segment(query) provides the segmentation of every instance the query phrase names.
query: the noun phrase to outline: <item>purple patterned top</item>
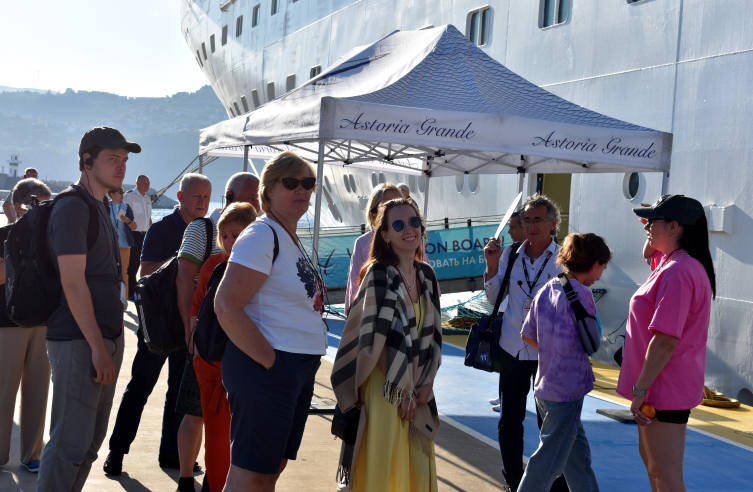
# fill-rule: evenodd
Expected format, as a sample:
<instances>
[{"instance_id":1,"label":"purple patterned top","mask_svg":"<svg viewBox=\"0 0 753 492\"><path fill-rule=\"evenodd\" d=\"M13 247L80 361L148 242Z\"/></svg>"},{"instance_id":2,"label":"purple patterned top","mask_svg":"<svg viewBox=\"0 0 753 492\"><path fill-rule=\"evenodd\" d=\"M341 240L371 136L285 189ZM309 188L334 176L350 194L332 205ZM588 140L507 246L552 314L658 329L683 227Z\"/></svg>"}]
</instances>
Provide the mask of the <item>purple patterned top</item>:
<instances>
[{"instance_id":1,"label":"purple patterned top","mask_svg":"<svg viewBox=\"0 0 753 492\"><path fill-rule=\"evenodd\" d=\"M555 277L539 291L533 301L530 311L523 324L521 334L529 338L536 339L539 345L539 364L534 389L535 397L545 400L560 402L576 401L593 390L594 376L588 355L584 351L575 323L575 316L570 307L563 288ZM596 309L591 293L576 280L571 279L570 283L578 295L579 300L590 314L595 315Z\"/></svg>"}]
</instances>

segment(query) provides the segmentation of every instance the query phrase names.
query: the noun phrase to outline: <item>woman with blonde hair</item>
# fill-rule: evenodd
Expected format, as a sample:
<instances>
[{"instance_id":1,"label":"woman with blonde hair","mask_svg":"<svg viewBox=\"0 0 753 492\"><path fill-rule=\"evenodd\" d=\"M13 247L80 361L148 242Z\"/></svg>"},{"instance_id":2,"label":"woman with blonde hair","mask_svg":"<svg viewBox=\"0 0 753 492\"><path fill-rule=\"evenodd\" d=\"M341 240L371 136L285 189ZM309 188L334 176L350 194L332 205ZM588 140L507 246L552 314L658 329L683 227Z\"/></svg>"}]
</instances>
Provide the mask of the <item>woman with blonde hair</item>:
<instances>
[{"instance_id":1,"label":"woman with blonde hair","mask_svg":"<svg viewBox=\"0 0 753 492\"><path fill-rule=\"evenodd\" d=\"M377 214L379 205L391 200L401 198L401 192L395 185L388 183L383 183L374 187L370 195L365 213L367 224L370 229L369 231L356 239L354 243L346 289L345 306L345 315L349 313L350 306L358 288L358 283L359 275L363 266L369 257L369 252L373 241L374 231L374 224Z\"/></svg>"},{"instance_id":2,"label":"woman with blonde hair","mask_svg":"<svg viewBox=\"0 0 753 492\"><path fill-rule=\"evenodd\" d=\"M417 206L401 197L378 207L369 259L361 270L359 290L353 301L340 343L331 378L339 409L350 415L357 413L358 430L354 442L343 442L337 476L341 488L366 492L409 491L437 491L437 481L433 442L440 426L432 387L441 361L441 315L437 280L433 269L423 261L422 237L424 228Z\"/></svg>"},{"instance_id":3,"label":"woman with blonde hair","mask_svg":"<svg viewBox=\"0 0 753 492\"><path fill-rule=\"evenodd\" d=\"M223 491L230 464L230 412L225 389L222 382L221 362L207 362L196 352L193 362L200 391L201 405L204 422L205 437L204 441L206 474L209 490ZM222 252L209 257L201 269L190 313L190 326L195 326L201 307L210 286L209 283L217 269L215 278L223 273L235 242L245 228L257 219L256 209L250 202L230 203L223 211L218 219L217 226L219 233L217 242ZM193 490L193 477L190 477L187 489ZM214 285L218 280L211 280ZM212 297L208 302L215 302Z\"/></svg>"},{"instance_id":4,"label":"woman with blonde hair","mask_svg":"<svg viewBox=\"0 0 753 492\"><path fill-rule=\"evenodd\" d=\"M233 247L225 274L219 286L215 300L215 310L219 321L229 339L222 359L222 379L226 390L230 413L231 464L224 492L272 490L289 460L295 460L303 435L321 357L326 354L326 326L322 319L324 283L296 234L297 223L306 212L317 181L313 166L293 152L287 151L273 158L262 171L260 190L261 208L266 213L243 231Z\"/></svg>"}]
</instances>

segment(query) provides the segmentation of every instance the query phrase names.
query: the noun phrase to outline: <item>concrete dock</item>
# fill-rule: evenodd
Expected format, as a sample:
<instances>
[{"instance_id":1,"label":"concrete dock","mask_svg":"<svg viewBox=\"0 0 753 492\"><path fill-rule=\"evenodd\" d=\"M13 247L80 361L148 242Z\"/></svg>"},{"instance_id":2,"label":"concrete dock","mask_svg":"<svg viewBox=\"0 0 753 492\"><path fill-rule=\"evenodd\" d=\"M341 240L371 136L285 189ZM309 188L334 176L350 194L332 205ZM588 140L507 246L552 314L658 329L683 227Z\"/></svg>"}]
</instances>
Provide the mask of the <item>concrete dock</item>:
<instances>
[{"instance_id":1,"label":"concrete dock","mask_svg":"<svg viewBox=\"0 0 753 492\"><path fill-rule=\"evenodd\" d=\"M123 490L133 492L177 490L178 470L162 470L157 463L163 404L167 386L167 366L166 364L144 411L138 434L129 454L124 459L122 476L107 477L101 469L107 453L108 436L93 467L84 490L88 492L104 492ZM500 470L501 462L498 450L487 443L473 437L450 425L443 425L436 442L436 450L439 490L446 491L472 490L476 491L499 490L503 484ZM331 491L335 489L335 475L341 441L335 441L330 432L331 414L312 414L309 418L298 460L289 464L278 484L279 491ZM19 416L17 412L13 430L10 462L0 468L0 492L22 491L30 492L35 490L36 475L29 472L19 464ZM110 427L111 432L120 399L129 380L131 366L136 350L136 335L137 319L132 304L125 316L126 336L125 358L117 383L116 402L111 414ZM332 364L325 358L317 376L315 395L322 398L333 398L329 376ZM195 489L200 491L203 474L195 474ZM52 398L50 393L45 440L49 437L49 414ZM203 467L203 450L198 459ZM17 399L17 411L20 400L20 394Z\"/></svg>"}]
</instances>

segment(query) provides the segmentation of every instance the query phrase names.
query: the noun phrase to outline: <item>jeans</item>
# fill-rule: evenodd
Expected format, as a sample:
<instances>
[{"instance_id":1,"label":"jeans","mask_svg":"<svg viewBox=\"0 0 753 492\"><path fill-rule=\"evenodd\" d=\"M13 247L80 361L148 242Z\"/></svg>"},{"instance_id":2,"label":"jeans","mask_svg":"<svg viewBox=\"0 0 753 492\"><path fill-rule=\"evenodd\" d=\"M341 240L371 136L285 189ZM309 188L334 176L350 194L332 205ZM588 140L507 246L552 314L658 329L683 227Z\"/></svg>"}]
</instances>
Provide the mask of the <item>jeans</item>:
<instances>
[{"instance_id":1,"label":"jeans","mask_svg":"<svg viewBox=\"0 0 753 492\"><path fill-rule=\"evenodd\" d=\"M108 423L116 388L116 381L108 385L94 382L96 372L92 363L92 351L86 340L48 341L47 348L52 371L53 397L51 413L50 438L44 449L36 486L37 492L61 492L82 491L93 463L97 458L99 449L106 436ZM117 340L104 339L105 346L112 358L118 375L123 360L124 338L122 334Z\"/></svg>"},{"instance_id":2,"label":"jeans","mask_svg":"<svg viewBox=\"0 0 753 492\"><path fill-rule=\"evenodd\" d=\"M110 451L127 454L131 444L135 439L144 407L158 380L162 367L167 359L169 363L168 388L163 412L162 431L159 452L159 460L178 460L177 435L183 415L175 412L177 397L187 358L187 349L183 348L166 355L160 355L150 352L144 341L140 328L137 332L138 341L137 352L133 362L131 378L123 395L109 444Z\"/></svg>"},{"instance_id":3,"label":"jeans","mask_svg":"<svg viewBox=\"0 0 753 492\"><path fill-rule=\"evenodd\" d=\"M522 492L548 490L558 475L563 473L572 492L598 492L599 488L591 464L591 456L590 449L580 417L584 399L568 402L556 402L536 398L536 403L543 420L540 435L540 445L530 459L518 490Z\"/></svg>"},{"instance_id":4,"label":"jeans","mask_svg":"<svg viewBox=\"0 0 753 492\"><path fill-rule=\"evenodd\" d=\"M133 231L134 244L130 249L130 258L127 270L127 276L128 280L126 284L128 288L128 299L132 301L134 297L134 290L137 283L136 275L140 267L140 259L144 240L146 232Z\"/></svg>"},{"instance_id":5,"label":"jeans","mask_svg":"<svg viewBox=\"0 0 753 492\"><path fill-rule=\"evenodd\" d=\"M499 385L500 407L500 419L498 425L498 439L502 460L502 472L507 484L515 492L523 476L524 431L527 397L538 368L538 360L520 360L501 349L501 361ZM564 478L558 477L551 491L568 491ZM542 420L537 407L537 425L541 428Z\"/></svg>"}]
</instances>

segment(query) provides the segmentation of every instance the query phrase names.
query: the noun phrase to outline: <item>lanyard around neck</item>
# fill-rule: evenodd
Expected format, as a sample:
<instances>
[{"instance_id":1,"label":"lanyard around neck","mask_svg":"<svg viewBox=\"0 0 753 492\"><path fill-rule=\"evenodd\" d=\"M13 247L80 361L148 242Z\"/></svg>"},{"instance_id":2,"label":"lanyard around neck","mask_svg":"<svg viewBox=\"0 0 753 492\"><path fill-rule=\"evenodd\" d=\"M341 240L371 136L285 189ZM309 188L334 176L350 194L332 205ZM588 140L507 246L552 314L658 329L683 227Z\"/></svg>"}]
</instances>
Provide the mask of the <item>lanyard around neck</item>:
<instances>
[{"instance_id":1,"label":"lanyard around neck","mask_svg":"<svg viewBox=\"0 0 753 492\"><path fill-rule=\"evenodd\" d=\"M523 265L526 282L529 288L529 294L532 295L533 293L533 288L537 285L538 281L544 270L549 260L552 255L552 251L548 251L546 258L533 282L529 281L529 276L526 265L526 258L524 255L522 258ZM533 262L532 265L533 268Z\"/></svg>"}]
</instances>

